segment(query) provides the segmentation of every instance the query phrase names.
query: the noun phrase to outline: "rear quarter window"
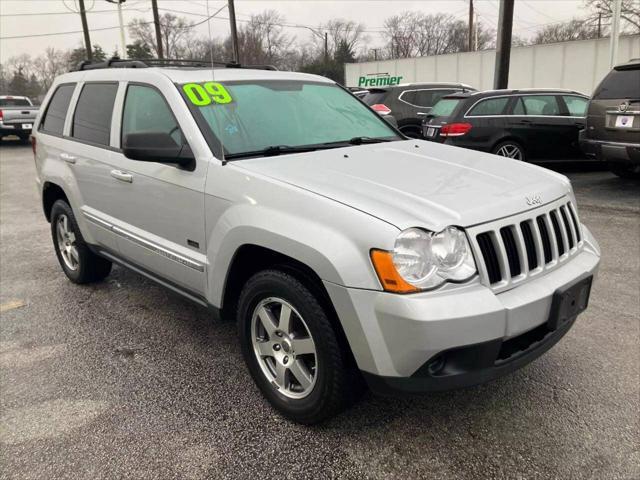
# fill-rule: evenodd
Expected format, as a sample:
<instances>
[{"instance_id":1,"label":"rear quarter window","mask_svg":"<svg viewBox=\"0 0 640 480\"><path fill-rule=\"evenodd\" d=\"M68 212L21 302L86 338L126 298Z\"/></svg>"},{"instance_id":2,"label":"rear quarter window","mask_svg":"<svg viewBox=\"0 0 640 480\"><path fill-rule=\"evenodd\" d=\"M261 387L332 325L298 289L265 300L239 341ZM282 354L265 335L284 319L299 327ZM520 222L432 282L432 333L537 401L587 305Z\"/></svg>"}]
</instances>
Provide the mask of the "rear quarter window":
<instances>
[{"instance_id":1,"label":"rear quarter window","mask_svg":"<svg viewBox=\"0 0 640 480\"><path fill-rule=\"evenodd\" d=\"M640 68L636 69L612 70L603 80L594 93L593 99L623 99L640 98Z\"/></svg>"},{"instance_id":2,"label":"rear quarter window","mask_svg":"<svg viewBox=\"0 0 640 480\"><path fill-rule=\"evenodd\" d=\"M48 104L44 117L41 124L41 130L46 133L51 133L59 135L63 134L64 125L71 98L75 89L76 84L64 84L66 85L61 85L57 88Z\"/></svg>"},{"instance_id":3,"label":"rear quarter window","mask_svg":"<svg viewBox=\"0 0 640 480\"><path fill-rule=\"evenodd\" d=\"M451 116L457 106L461 103L461 99L454 99L443 98L438 101L434 106L430 112L431 115L439 117L444 116Z\"/></svg>"},{"instance_id":4,"label":"rear quarter window","mask_svg":"<svg viewBox=\"0 0 640 480\"><path fill-rule=\"evenodd\" d=\"M478 116L499 115L503 114L507 105L509 101L510 97L500 97L496 98L490 98L479 101L471 110L467 115L470 116Z\"/></svg>"},{"instance_id":5,"label":"rear quarter window","mask_svg":"<svg viewBox=\"0 0 640 480\"><path fill-rule=\"evenodd\" d=\"M4 99L0 99L0 107L4 107L25 106L31 106L31 105L28 100L24 99L10 98L6 98Z\"/></svg>"},{"instance_id":6,"label":"rear quarter window","mask_svg":"<svg viewBox=\"0 0 640 480\"><path fill-rule=\"evenodd\" d=\"M109 145L110 141L111 121L116 93L117 93L118 83L87 83L84 86L78 100L74 114L72 133L72 137L81 140L100 145Z\"/></svg>"}]
</instances>

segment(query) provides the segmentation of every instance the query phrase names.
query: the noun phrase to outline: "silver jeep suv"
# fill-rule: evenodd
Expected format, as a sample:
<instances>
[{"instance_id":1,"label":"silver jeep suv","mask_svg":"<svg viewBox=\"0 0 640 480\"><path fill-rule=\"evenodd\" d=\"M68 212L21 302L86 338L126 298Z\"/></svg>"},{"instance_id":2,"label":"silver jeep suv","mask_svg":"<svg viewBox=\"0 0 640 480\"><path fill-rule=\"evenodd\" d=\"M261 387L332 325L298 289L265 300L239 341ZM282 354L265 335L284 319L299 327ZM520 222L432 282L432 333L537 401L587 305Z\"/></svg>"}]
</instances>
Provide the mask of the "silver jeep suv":
<instances>
[{"instance_id":1,"label":"silver jeep suv","mask_svg":"<svg viewBox=\"0 0 640 480\"><path fill-rule=\"evenodd\" d=\"M474 151L406 138L334 81L313 75L244 68L150 67L139 62L118 61L62 75L53 84L33 129L37 179L58 260L68 279L79 284L106 278L114 262L152 279L211 310L213 315L236 320L243 354L250 373L265 397L286 417L309 424L331 417L356 399L366 384L375 392L418 393L478 384L517 369L544 353L563 336L586 306L600 256L598 244L579 219L571 186L566 177L532 165Z\"/></svg>"}]
</instances>

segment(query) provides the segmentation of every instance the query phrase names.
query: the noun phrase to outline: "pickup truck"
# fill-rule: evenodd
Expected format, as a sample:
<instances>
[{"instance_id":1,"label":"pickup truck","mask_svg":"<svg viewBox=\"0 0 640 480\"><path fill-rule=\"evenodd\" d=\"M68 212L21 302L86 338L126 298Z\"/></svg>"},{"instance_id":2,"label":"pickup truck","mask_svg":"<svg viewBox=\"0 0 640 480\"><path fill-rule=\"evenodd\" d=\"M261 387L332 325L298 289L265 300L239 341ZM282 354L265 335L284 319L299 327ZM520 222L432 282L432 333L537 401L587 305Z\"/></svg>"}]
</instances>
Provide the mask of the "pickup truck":
<instances>
[{"instance_id":1,"label":"pickup truck","mask_svg":"<svg viewBox=\"0 0 640 480\"><path fill-rule=\"evenodd\" d=\"M15 135L19 137L25 143L31 134L32 127L39 110L39 106L34 106L32 102L28 97L20 96L16 96L0 95L0 140L6 136Z\"/></svg>"}]
</instances>

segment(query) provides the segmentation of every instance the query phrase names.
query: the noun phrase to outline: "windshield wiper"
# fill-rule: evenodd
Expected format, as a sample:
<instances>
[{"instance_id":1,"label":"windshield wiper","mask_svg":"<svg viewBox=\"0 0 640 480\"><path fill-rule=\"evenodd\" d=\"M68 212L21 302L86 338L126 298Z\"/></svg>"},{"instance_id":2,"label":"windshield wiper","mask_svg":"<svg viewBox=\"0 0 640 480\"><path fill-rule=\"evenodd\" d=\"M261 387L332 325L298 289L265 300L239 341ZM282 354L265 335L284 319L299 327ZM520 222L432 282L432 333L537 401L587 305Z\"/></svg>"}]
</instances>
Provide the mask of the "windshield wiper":
<instances>
[{"instance_id":1,"label":"windshield wiper","mask_svg":"<svg viewBox=\"0 0 640 480\"><path fill-rule=\"evenodd\" d=\"M251 151L227 154L225 156L225 160L233 159L255 157L277 156L283 154L308 152L316 150L318 147L313 145L301 146L277 145L273 145L260 150Z\"/></svg>"},{"instance_id":2,"label":"windshield wiper","mask_svg":"<svg viewBox=\"0 0 640 480\"><path fill-rule=\"evenodd\" d=\"M331 142L327 142L322 145L327 146L332 146L353 145L372 144L384 142L390 142L396 139L392 139L379 137L358 136L347 140L343 140Z\"/></svg>"}]
</instances>

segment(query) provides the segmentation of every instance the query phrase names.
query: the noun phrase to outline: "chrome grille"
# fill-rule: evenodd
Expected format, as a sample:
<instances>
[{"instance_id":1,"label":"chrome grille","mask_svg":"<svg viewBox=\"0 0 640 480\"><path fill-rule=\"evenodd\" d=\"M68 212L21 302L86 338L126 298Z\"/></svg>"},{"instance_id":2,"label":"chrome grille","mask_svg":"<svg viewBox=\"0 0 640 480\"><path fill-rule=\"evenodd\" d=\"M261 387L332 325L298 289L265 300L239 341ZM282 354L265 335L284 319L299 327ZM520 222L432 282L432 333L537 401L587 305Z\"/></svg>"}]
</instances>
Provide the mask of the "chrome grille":
<instances>
[{"instance_id":1,"label":"chrome grille","mask_svg":"<svg viewBox=\"0 0 640 480\"><path fill-rule=\"evenodd\" d=\"M572 203L565 198L539 208L505 219L471 228L469 231L480 273L485 283L495 290L502 290L556 267L577 253L583 244L577 213Z\"/></svg>"}]
</instances>

